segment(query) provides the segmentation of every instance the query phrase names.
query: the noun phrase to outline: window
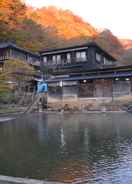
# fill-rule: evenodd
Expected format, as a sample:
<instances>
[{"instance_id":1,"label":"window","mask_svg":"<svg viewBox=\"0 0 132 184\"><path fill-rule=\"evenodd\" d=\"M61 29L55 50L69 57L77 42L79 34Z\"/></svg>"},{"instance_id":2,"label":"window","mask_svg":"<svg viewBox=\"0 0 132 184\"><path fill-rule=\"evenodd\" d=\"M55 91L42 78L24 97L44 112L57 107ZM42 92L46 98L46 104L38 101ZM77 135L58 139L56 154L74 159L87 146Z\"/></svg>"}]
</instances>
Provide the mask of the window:
<instances>
[{"instance_id":1,"label":"window","mask_svg":"<svg viewBox=\"0 0 132 184\"><path fill-rule=\"evenodd\" d=\"M0 60L4 60L5 58L4 54L3 56L2 54L0 57Z\"/></svg>"},{"instance_id":2,"label":"window","mask_svg":"<svg viewBox=\"0 0 132 184\"><path fill-rule=\"evenodd\" d=\"M57 64L56 63L56 56L54 56L52 57L53 65Z\"/></svg>"},{"instance_id":3,"label":"window","mask_svg":"<svg viewBox=\"0 0 132 184\"><path fill-rule=\"evenodd\" d=\"M10 50L7 50L5 53L6 58L7 60L10 56Z\"/></svg>"},{"instance_id":4,"label":"window","mask_svg":"<svg viewBox=\"0 0 132 184\"><path fill-rule=\"evenodd\" d=\"M3 68L1 64L0 67L0 74L3 70Z\"/></svg>"},{"instance_id":5,"label":"window","mask_svg":"<svg viewBox=\"0 0 132 184\"><path fill-rule=\"evenodd\" d=\"M69 53L67 53L66 58L66 63L71 63L71 54Z\"/></svg>"},{"instance_id":6,"label":"window","mask_svg":"<svg viewBox=\"0 0 132 184\"><path fill-rule=\"evenodd\" d=\"M77 52L76 55L76 59L79 60L80 60L81 57L80 52Z\"/></svg>"},{"instance_id":7,"label":"window","mask_svg":"<svg viewBox=\"0 0 132 184\"><path fill-rule=\"evenodd\" d=\"M57 64L61 64L61 55L58 55L56 56Z\"/></svg>"},{"instance_id":8,"label":"window","mask_svg":"<svg viewBox=\"0 0 132 184\"><path fill-rule=\"evenodd\" d=\"M107 58L104 57L104 65L110 65L114 63L112 61L107 59Z\"/></svg>"},{"instance_id":9,"label":"window","mask_svg":"<svg viewBox=\"0 0 132 184\"><path fill-rule=\"evenodd\" d=\"M59 64L61 64L61 55L54 55L56 56L52 56L52 60L54 65Z\"/></svg>"},{"instance_id":10,"label":"window","mask_svg":"<svg viewBox=\"0 0 132 184\"><path fill-rule=\"evenodd\" d=\"M96 53L96 59L97 61L101 61L101 55L98 53Z\"/></svg>"},{"instance_id":11,"label":"window","mask_svg":"<svg viewBox=\"0 0 132 184\"><path fill-rule=\"evenodd\" d=\"M43 57L43 63L46 64L47 64L47 57Z\"/></svg>"},{"instance_id":12,"label":"window","mask_svg":"<svg viewBox=\"0 0 132 184\"><path fill-rule=\"evenodd\" d=\"M52 56L50 55L48 56L47 57L47 65L49 65L49 66L53 64L52 60Z\"/></svg>"},{"instance_id":13,"label":"window","mask_svg":"<svg viewBox=\"0 0 132 184\"><path fill-rule=\"evenodd\" d=\"M81 52L81 59L86 60L86 52Z\"/></svg>"},{"instance_id":14,"label":"window","mask_svg":"<svg viewBox=\"0 0 132 184\"><path fill-rule=\"evenodd\" d=\"M86 61L87 56L86 58L86 52L84 51L81 52L76 52L76 61L78 62L82 61Z\"/></svg>"}]
</instances>

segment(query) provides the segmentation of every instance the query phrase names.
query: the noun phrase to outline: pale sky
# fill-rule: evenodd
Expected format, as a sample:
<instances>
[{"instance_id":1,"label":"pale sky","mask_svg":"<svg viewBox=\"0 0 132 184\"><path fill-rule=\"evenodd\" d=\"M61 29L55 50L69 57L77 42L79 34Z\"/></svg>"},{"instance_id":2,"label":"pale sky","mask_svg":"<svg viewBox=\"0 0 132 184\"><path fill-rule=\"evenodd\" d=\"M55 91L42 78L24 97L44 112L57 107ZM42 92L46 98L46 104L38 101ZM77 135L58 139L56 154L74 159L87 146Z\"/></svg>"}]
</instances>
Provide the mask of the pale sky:
<instances>
[{"instance_id":1,"label":"pale sky","mask_svg":"<svg viewBox=\"0 0 132 184\"><path fill-rule=\"evenodd\" d=\"M97 28L107 28L111 30L115 35L121 38L125 38L132 39L132 0L24 0L30 5L36 7L42 7L52 5L56 6L63 9L67 9L71 10L74 14L78 15L83 18L86 22L88 22Z\"/></svg>"}]
</instances>

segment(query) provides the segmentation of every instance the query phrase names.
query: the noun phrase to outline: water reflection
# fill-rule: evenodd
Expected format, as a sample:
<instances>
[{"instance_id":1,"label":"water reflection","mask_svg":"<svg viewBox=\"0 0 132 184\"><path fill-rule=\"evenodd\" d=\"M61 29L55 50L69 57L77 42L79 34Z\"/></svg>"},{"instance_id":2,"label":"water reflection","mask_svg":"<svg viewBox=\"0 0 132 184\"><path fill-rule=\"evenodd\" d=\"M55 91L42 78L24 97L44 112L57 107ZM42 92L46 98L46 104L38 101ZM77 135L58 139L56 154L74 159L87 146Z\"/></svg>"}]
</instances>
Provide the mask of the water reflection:
<instances>
[{"instance_id":1,"label":"water reflection","mask_svg":"<svg viewBox=\"0 0 132 184\"><path fill-rule=\"evenodd\" d=\"M12 121L0 124L0 174L22 177L36 178L69 183L93 183L117 183L126 184L132 183L132 173L131 175L132 167L132 115L123 113L124 114L73 114L75 115L67 114L62 115L52 114L31 114Z\"/></svg>"}]
</instances>

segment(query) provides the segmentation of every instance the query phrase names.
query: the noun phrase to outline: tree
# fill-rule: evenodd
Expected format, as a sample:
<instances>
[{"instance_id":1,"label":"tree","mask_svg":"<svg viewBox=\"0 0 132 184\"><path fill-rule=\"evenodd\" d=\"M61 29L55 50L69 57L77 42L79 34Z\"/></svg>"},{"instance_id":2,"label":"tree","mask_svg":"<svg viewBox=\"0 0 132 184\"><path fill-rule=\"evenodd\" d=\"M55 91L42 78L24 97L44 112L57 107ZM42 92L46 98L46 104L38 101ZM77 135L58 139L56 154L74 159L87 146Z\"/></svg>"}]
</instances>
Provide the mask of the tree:
<instances>
[{"instance_id":1,"label":"tree","mask_svg":"<svg viewBox=\"0 0 132 184\"><path fill-rule=\"evenodd\" d=\"M7 92L11 91L10 84L9 86L9 81L12 82L16 83L20 88L25 83L29 81L33 78L33 76L35 73L34 69L26 63L22 61L18 60L10 60L6 62L5 63L4 67L3 72L0 73L0 92Z\"/></svg>"},{"instance_id":2,"label":"tree","mask_svg":"<svg viewBox=\"0 0 132 184\"><path fill-rule=\"evenodd\" d=\"M24 20L26 16L26 6L19 0L0 0L0 32L0 41L12 40L12 35L14 31L14 30L19 29L21 28L23 24L22 23Z\"/></svg>"},{"instance_id":3,"label":"tree","mask_svg":"<svg viewBox=\"0 0 132 184\"><path fill-rule=\"evenodd\" d=\"M26 6L19 0L1 0L0 3L0 22L4 23L2 24L7 24L10 28L14 28L15 27L23 21L25 17L26 13Z\"/></svg>"}]
</instances>

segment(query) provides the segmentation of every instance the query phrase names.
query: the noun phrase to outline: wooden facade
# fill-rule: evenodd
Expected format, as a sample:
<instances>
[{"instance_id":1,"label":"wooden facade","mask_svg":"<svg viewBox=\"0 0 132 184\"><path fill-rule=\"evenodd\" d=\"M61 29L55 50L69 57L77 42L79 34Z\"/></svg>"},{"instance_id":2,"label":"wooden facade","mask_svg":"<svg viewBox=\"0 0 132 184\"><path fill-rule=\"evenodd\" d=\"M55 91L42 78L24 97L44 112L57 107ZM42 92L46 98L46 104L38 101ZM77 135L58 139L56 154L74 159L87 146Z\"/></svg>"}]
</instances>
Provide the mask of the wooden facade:
<instances>
[{"instance_id":1,"label":"wooden facade","mask_svg":"<svg viewBox=\"0 0 132 184\"><path fill-rule=\"evenodd\" d=\"M39 69L40 69L40 58L39 54L36 54L29 51L20 47L16 46L15 44L6 42L7 43L0 43L0 68L3 65L6 60L13 59L19 59L19 60L27 62L28 64L33 66L34 68Z\"/></svg>"},{"instance_id":2,"label":"wooden facade","mask_svg":"<svg viewBox=\"0 0 132 184\"><path fill-rule=\"evenodd\" d=\"M24 61L33 66L38 70L45 72L43 76L45 80L48 84L48 103L56 101L57 103L62 105L62 99L66 104L68 100L69 101L76 101L90 99L111 99L116 98L122 96L131 96L132 92L132 66L117 66L117 60L101 48L94 42L83 45L77 46L58 49L53 49L41 51L39 55L30 52L13 44L9 43L0 43L0 70L7 59L19 59ZM40 73L39 77L42 75Z\"/></svg>"},{"instance_id":3,"label":"wooden facade","mask_svg":"<svg viewBox=\"0 0 132 184\"><path fill-rule=\"evenodd\" d=\"M4 63L9 60L19 60L24 62L28 64L34 68L36 72L33 74L28 74L23 71L24 72L19 72L15 74L21 76L22 78L26 75L28 77L29 81L24 83L25 86L21 87L21 91L26 92L34 92L36 90L37 82L36 80L39 80L41 78L40 65L40 55L38 54L33 53L23 48L19 47L12 43L8 42L4 43L0 43L0 72L3 72L4 67ZM19 85L15 80L15 89L17 85ZM9 82L14 82L12 81L11 81Z\"/></svg>"},{"instance_id":4,"label":"wooden facade","mask_svg":"<svg viewBox=\"0 0 132 184\"><path fill-rule=\"evenodd\" d=\"M41 52L40 51L41 57L42 67L47 67L53 71L53 75L59 75L75 73L79 72L80 73L89 70L100 68L105 68L113 66L116 64L116 59L114 58L105 51L98 46L98 45L94 43L90 43L88 44L72 47L70 47L58 49L45 50Z\"/></svg>"},{"instance_id":5,"label":"wooden facade","mask_svg":"<svg viewBox=\"0 0 132 184\"><path fill-rule=\"evenodd\" d=\"M72 100L77 101L83 99L111 99L116 98L122 96L127 96L127 95L131 96L132 92L132 66L117 66L117 62L115 58L114 58L109 54L98 46L97 44L92 42L92 43L87 44L79 46L65 48L57 49L46 50L41 52L41 68L45 67L49 69L50 73L45 76L48 76L46 80L48 84L49 88L48 93L48 103L57 101L61 104L61 99L67 103Z\"/></svg>"}]
</instances>

